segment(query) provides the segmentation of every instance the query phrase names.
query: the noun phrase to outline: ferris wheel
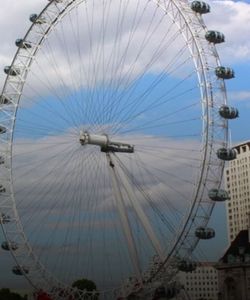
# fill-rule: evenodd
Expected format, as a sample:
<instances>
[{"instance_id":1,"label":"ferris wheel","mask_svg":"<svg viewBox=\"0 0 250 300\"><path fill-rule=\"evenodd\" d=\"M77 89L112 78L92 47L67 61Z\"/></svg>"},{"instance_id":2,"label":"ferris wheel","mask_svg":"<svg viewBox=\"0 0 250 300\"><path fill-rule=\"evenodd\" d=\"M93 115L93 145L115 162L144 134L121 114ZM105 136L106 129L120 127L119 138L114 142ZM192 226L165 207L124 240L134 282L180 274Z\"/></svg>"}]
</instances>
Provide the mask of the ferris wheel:
<instances>
[{"instance_id":1,"label":"ferris wheel","mask_svg":"<svg viewBox=\"0 0 250 300\"><path fill-rule=\"evenodd\" d=\"M191 255L200 239L209 240L215 236L215 230L207 227L215 202L230 199L221 186L224 162L236 158L236 152L228 146L228 120L238 118L238 110L227 104L224 80L234 78L233 70L220 64L215 45L224 42L224 35L217 31L207 29L201 15L210 12L209 4L197 1L192 2L172 0L55 0L47 2L41 13L30 15L31 25L27 33L16 41L17 51L11 65L3 69L7 75L0 102L0 171L1 175L0 196L0 222L6 239L1 248L12 253L15 263L11 271L16 275L25 276L34 288L45 292L55 299L67 299L77 291L71 286L76 279L87 278L96 282L98 292L80 292L76 299L112 299L125 298L134 293L153 293L158 286L164 286L177 270L190 271L196 267Z\"/></svg>"}]
</instances>

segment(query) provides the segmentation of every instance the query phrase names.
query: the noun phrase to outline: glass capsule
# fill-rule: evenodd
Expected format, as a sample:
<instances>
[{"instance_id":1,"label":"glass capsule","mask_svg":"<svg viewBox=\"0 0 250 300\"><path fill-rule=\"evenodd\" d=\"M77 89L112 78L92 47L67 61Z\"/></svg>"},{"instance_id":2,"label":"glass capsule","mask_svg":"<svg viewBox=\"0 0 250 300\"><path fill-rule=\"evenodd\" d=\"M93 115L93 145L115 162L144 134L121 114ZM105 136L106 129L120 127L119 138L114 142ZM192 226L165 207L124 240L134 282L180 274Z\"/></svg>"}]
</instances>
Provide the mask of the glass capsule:
<instances>
[{"instance_id":1,"label":"glass capsule","mask_svg":"<svg viewBox=\"0 0 250 300\"><path fill-rule=\"evenodd\" d=\"M210 42L211 43L212 43L216 44L225 42L225 37L223 33L216 31L207 31L205 35L206 40Z\"/></svg>"},{"instance_id":2,"label":"glass capsule","mask_svg":"<svg viewBox=\"0 0 250 300\"><path fill-rule=\"evenodd\" d=\"M201 1L193 1L191 4L191 9L197 13L201 14L205 14L210 12L210 8L209 4L206 3Z\"/></svg>"}]
</instances>

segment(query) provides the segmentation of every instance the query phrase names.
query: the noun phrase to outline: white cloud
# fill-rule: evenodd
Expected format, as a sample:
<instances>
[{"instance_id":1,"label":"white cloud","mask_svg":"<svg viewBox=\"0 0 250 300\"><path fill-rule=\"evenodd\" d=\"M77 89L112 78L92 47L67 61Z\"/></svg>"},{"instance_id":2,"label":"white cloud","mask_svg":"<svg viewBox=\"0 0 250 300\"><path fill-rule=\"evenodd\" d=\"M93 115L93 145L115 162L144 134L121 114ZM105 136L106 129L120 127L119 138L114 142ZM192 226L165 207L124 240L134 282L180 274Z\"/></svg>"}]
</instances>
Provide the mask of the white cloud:
<instances>
[{"instance_id":1,"label":"white cloud","mask_svg":"<svg viewBox=\"0 0 250 300\"><path fill-rule=\"evenodd\" d=\"M249 59L250 55L250 33L247 24L250 24L250 4L239 1L236 2L227 0L225 1L210 1L212 12L205 17L208 28L218 30L224 32L226 36L226 43L219 46L221 56L223 59L223 63L233 63L242 62ZM14 45L15 39L24 35L30 25L28 18L31 13L38 12L48 3L42 0L28 0L23 3L23 1L13 0L6 1L1 0L0 25L1 46L0 59L0 69L2 70L5 65L10 63L16 50ZM70 78L70 74L65 69L65 60L59 67L62 76L67 84L71 85L70 80L66 80ZM72 70L79 64L79 58L75 52L75 58L72 52ZM147 28L147 24L144 20L141 25L141 29L134 38L138 41L140 34ZM50 73L50 77L56 77L55 72L51 69L48 61L44 69ZM157 40L157 34L163 34L158 31L151 38L151 45L153 46ZM162 66L163 56L154 63L156 69ZM113 50L109 43L110 40L107 39L106 52L109 53ZM90 62L85 54L85 59L81 62L88 68ZM3 71L0 71L0 81L2 86L5 77ZM58 57L58 61L61 61L61 53L59 48L55 53ZM135 67L134 72L140 72L140 61ZM112 12L109 17L115 21L116 14ZM131 54L129 52L126 63L129 66ZM136 2L127 9L135 10ZM110 32L110 39L115 33L115 27ZM101 13L96 8L96 12L101 20ZM127 24L133 20L130 16L126 21ZM147 57L143 54L142 61L147 61ZM124 33L129 33L124 25ZM164 56L165 63L169 56ZM147 51L153 53L149 46ZM150 15L147 15L145 21L149 19ZM109 76L110 72L106 72L105 76ZM130 49L135 50L136 44ZM124 36L126 45L127 40L126 35ZM166 28L166 24L160 28ZM70 40L74 40L73 35ZM169 51L174 51L173 47ZM111 20L110 26L113 24ZM127 69L125 65L124 71Z\"/></svg>"},{"instance_id":2,"label":"white cloud","mask_svg":"<svg viewBox=\"0 0 250 300\"><path fill-rule=\"evenodd\" d=\"M216 30L221 32L225 34L225 38L226 42L218 46L219 53L223 63L232 64L241 62L250 61L250 32L249 28L250 20L250 3L239 1L224 0L220 1L213 1L208 1L211 6L211 13L205 16L205 22L209 30Z\"/></svg>"},{"instance_id":3,"label":"white cloud","mask_svg":"<svg viewBox=\"0 0 250 300\"><path fill-rule=\"evenodd\" d=\"M155 3L149 1L145 10L141 6L135 18L135 12L138 8L136 2L131 1L128 5L124 3L122 9L127 12L124 20L118 19L119 11L119 5L112 3L112 8L106 16L105 40L102 54L100 54L100 45L102 48L102 15L101 6L96 5L93 26L87 22L84 6L78 11L80 25L78 30L71 31L76 25L71 25L72 19L77 19L77 13L73 12L65 18L64 27L59 24L57 28L45 42L43 47L37 57L38 64L33 64L29 78L30 87L26 87L25 94L31 95L31 89L48 94L51 85L55 88L60 87L63 94L65 88L77 89L82 86L105 83L109 82L112 86L122 78L121 86L126 86L132 80L144 72L144 65L149 64L148 73L160 72L164 67L168 66L168 72L173 71L173 61L178 65L186 64L186 68L180 68L175 71L175 76L184 76L190 68L190 58L187 50L183 56L178 52L184 45L176 27L174 25L168 33L169 21L164 16L163 11L159 8L153 20L155 12ZM27 2L24 9L21 5L16 6L12 18L15 22L10 23L7 14L2 16L0 28L6 28L6 24L11 27L11 34L2 33L2 56L0 60L0 68L10 63L16 49L14 45L15 38L23 36L29 25L28 16L30 12L38 11L43 1ZM5 75L1 72L0 83L4 81ZM91 75L90 82L85 79L85 74ZM9 11L9 6L5 5L2 10ZM133 33L133 26L138 26L137 30ZM121 35L117 37L117 26ZM119 47L114 44L118 38ZM87 2L90 10L92 9L91 5ZM64 34L59 32L63 28ZM104 72L101 68L104 63ZM141 2L144 7L146 2ZM79 54L79 46L82 54ZM91 18L91 12L88 17Z\"/></svg>"},{"instance_id":4,"label":"white cloud","mask_svg":"<svg viewBox=\"0 0 250 300\"><path fill-rule=\"evenodd\" d=\"M38 253L45 262L52 260L55 265L57 260L51 256L54 249L62 248L62 255L66 250L68 256L76 254L71 252L63 246L73 243L84 248L86 254L90 255L91 243L97 249L101 248L100 236L106 235L107 241L113 241L112 236L115 226L122 241L122 236L119 219L114 211L116 198L112 196L111 181L105 156L99 148L92 152L91 146L85 148L80 145L77 139L75 144L69 135L54 136L41 139L35 141L31 139L22 139L14 147L15 152L13 169L17 206L25 231L34 245L44 243L43 249L37 249ZM182 214L187 208L193 195L192 191L195 178L192 178L199 165L197 146L197 142L190 140L185 142L159 138L151 136L137 136L131 137L124 137L124 141L134 144L138 155L138 160L125 154L119 155L126 167L133 176L129 178L136 182L151 199L153 207L149 205L137 188L134 189L136 199L129 200L144 202L143 206L159 237L164 239L163 244L166 244L169 237L169 230L168 225L162 225L158 218L159 211L174 227L178 227ZM133 226L138 226L135 235L141 243L148 243L135 215L131 210L132 206L130 201L128 209ZM114 245L108 243L105 248L115 260L119 258L115 252L117 246L115 241ZM150 255L149 246L142 255ZM48 249L52 249L50 253L50 259L46 261L48 254ZM104 252L100 252L97 256L103 259ZM187 149L192 149L187 156ZM92 235L91 241L86 237ZM153 210L158 208L158 214ZM157 178L152 177L153 172ZM128 199L124 199L128 205ZM122 253L127 252L123 248ZM125 196L127 193L122 189ZM67 236L69 229L71 233ZM81 237L77 240L79 233ZM82 258L82 263L86 261ZM70 164L65 162L69 160Z\"/></svg>"},{"instance_id":5,"label":"white cloud","mask_svg":"<svg viewBox=\"0 0 250 300\"><path fill-rule=\"evenodd\" d=\"M228 93L230 98L233 101L237 102L250 101L250 91L237 91L233 92L230 92Z\"/></svg>"},{"instance_id":6,"label":"white cloud","mask_svg":"<svg viewBox=\"0 0 250 300\"><path fill-rule=\"evenodd\" d=\"M46 1L40 0L27 0L23 1L15 0L7 0L9 1L0 0L0 4L1 8L0 13L0 34L1 38L0 59L0 89L5 79L5 75L3 71L4 66L10 64L14 56L16 50L15 41L18 38L22 38L28 29L31 24L29 20L29 15L33 13L38 13L46 3Z\"/></svg>"}]
</instances>

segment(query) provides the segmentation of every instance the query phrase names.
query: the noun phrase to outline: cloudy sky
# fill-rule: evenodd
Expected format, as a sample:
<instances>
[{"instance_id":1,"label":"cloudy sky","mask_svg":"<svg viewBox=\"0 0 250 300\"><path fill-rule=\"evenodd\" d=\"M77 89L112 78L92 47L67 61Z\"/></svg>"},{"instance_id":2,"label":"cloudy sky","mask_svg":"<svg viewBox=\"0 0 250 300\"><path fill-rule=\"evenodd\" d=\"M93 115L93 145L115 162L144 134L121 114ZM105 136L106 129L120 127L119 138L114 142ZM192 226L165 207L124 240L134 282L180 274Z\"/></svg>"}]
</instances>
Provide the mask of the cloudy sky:
<instances>
[{"instance_id":1,"label":"cloudy sky","mask_svg":"<svg viewBox=\"0 0 250 300\"><path fill-rule=\"evenodd\" d=\"M235 70L236 78L227 82L228 101L232 105L238 107L240 114L240 118L231 122L230 126L231 128L232 143L236 143L242 141L250 139L248 126L249 122L250 108L250 90L249 86L250 70L250 28L248 24L250 24L250 1L209 1L212 13L205 16L204 19L209 29L219 30L224 33L226 37L226 43L217 46L218 52L224 54L220 56L222 65L229 66ZM1 38L0 61L0 70L3 70L5 65L9 65L15 53L16 49L14 43L16 38L22 37L30 25L28 18L31 13L39 12L47 1L43 0L10 0L6 1L0 0L1 7L0 14L0 34ZM11 277L10 266L12 266L11 259L2 251L0 251L0 263L9 275L4 274L0 274L0 287L12 284L13 287L22 288L25 286L22 278ZM224 207L220 204L216 209L211 222L218 229L217 236L226 236L225 227L218 226L218 216L225 218ZM2 87L5 79L5 75L3 71L0 74L0 86ZM226 247L226 237L221 247ZM219 241L215 239L212 243L216 244Z\"/></svg>"},{"instance_id":2,"label":"cloudy sky","mask_svg":"<svg viewBox=\"0 0 250 300\"><path fill-rule=\"evenodd\" d=\"M250 107L249 100L250 96L249 83L250 49L250 30L248 25L250 21L250 1L228 1L207 1L212 5L211 14L205 15L204 19L208 28L218 30L224 33L226 37L226 43L217 46L219 53L222 53L221 58L222 65L230 66L235 70L236 78L227 83L227 87L229 103L239 108L241 118L231 124L233 142L236 142L249 139L248 132L246 127L248 114ZM11 0L5 1L1 0L0 23L1 21L1 39L0 68L2 69L11 62L16 50L14 43L16 39L23 36L30 25L29 17L30 13L39 12L47 1L37 0L26 0L24 6L24 1ZM5 78L4 72L0 73L0 86L3 86Z\"/></svg>"},{"instance_id":3,"label":"cloudy sky","mask_svg":"<svg viewBox=\"0 0 250 300\"><path fill-rule=\"evenodd\" d=\"M220 55L222 64L230 66L235 70L236 77L233 81L227 82L228 99L230 104L239 108L240 112L240 117L237 121L230 124L233 144L245 140L249 140L248 123L249 123L250 95L249 81L250 69L250 43L249 38L250 34L250 30L248 25L250 21L250 14L249 16L250 5L250 1L210 1L212 8L212 13L204 18L209 28L216 28L225 33L226 43L217 47L219 53L224 53Z\"/></svg>"}]
</instances>

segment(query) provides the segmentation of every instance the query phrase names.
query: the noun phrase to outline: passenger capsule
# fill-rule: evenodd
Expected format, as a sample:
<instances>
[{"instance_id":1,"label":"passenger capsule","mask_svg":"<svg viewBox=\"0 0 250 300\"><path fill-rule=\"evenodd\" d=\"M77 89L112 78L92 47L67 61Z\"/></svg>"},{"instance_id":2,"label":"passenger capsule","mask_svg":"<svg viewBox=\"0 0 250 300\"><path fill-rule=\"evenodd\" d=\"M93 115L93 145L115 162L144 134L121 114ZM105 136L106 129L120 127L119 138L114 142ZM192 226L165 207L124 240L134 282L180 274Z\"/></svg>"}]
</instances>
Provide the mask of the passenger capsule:
<instances>
[{"instance_id":1,"label":"passenger capsule","mask_svg":"<svg viewBox=\"0 0 250 300\"><path fill-rule=\"evenodd\" d=\"M214 229L211 228L199 227L195 230L195 236L199 238L199 239L203 239L205 240L210 239L215 237L215 233Z\"/></svg>"},{"instance_id":2,"label":"passenger capsule","mask_svg":"<svg viewBox=\"0 0 250 300\"><path fill-rule=\"evenodd\" d=\"M15 45L20 48L27 49L31 48L32 47L30 43L25 41L22 39L18 39L15 41Z\"/></svg>"},{"instance_id":3,"label":"passenger capsule","mask_svg":"<svg viewBox=\"0 0 250 300\"><path fill-rule=\"evenodd\" d=\"M6 191L6 190L3 185L0 185L0 193L5 193Z\"/></svg>"},{"instance_id":4,"label":"passenger capsule","mask_svg":"<svg viewBox=\"0 0 250 300\"><path fill-rule=\"evenodd\" d=\"M0 224L6 224L10 222L11 220L10 216L7 215L3 213L1 214L0 215Z\"/></svg>"},{"instance_id":5,"label":"passenger capsule","mask_svg":"<svg viewBox=\"0 0 250 300\"><path fill-rule=\"evenodd\" d=\"M205 14L210 12L210 7L207 3L200 1L193 1L191 4L191 9L197 13L201 14Z\"/></svg>"},{"instance_id":6,"label":"passenger capsule","mask_svg":"<svg viewBox=\"0 0 250 300\"><path fill-rule=\"evenodd\" d=\"M10 100L11 99L3 95L1 95L0 98L0 106L1 104L8 105L12 103L12 101Z\"/></svg>"},{"instance_id":7,"label":"passenger capsule","mask_svg":"<svg viewBox=\"0 0 250 300\"><path fill-rule=\"evenodd\" d=\"M2 134L6 133L6 128L2 126L0 126L0 134Z\"/></svg>"},{"instance_id":8,"label":"passenger capsule","mask_svg":"<svg viewBox=\"0 0 250 300\"><path fill-rule=\"evenodd\" d=\"M36 14L31 14L29 20L33 23L38 24L42 24L46 23L46 19L44 17L40 17Z\"/></svg>"},{"instance_id":9,"label":"passenger capsule","mask_svg":"<svg viewBox=\"0 0 250 300\"><path fill-rule=\"evenodd\" d=\"M209 189L208 195L211 200L218 202L222 202L230 199L228 192L222 189L211 189L210 191Z\"/></svg>"},{"instance_id":10,"label":"passenger capsule","mask_svg":"<svg viewBox=\"0 0 250 300\"><path fill-rule=\"evenodd\" d=\"M11 67L12 66L7 66L4 68L4 72L8 75L12 76L16 76L20 74L20 70L17 68L13 66Z\"/></svg>"},{"instance_id":11,"label":"passenger capsule","mask_svg":"<svg viewBox=\"0 0 250 300\"><path fill-rule=\"evenodd\" d=\"M18 247L16 243L14 242L10 242L4 241L1 246L2 249L8 251L12 250L14 251L18 249Z\"/></svg>"},{"instance_id":12,"label":"passenger capsule","mask_svg":"<svg viewBox=\"0 0 250 300\"><path fill-rule=\"evenodd\" d=\"M178 267L179 271L186 272L186 273L195 271L197 266L196 262L191 261L187 260L181 260L178 265Z\"/></svg>"},{"instance_id":13,"label":"passenger capsule","mask_svg":"<svg viewBox=\"0 0 250 300\"><path fill-rule=\"evenodd\" d=\"M233 69L226 67L220 66L215 69L215 73L218 78L225 79L231 79L235 77L235 74Z\"/></svg>"},{"instance_id":14,"label":"passenger capsule","mask_svg":"<svg viewBox=\"0 0 250 300\"><path fill-rule=\"evenodd\" d=\"M211 43L212 43L216 44L225 42L225 38L224 34L221 33L217 31L207 31L205 35L206 40L210 42Z\"/></svg>"},{"instance_id":15,"label":"passenger capsule","mask_svg":"<svg viewBox=\"0 0 250 300\"><path fill-rule=\"evenodd\" d=\"M27 274L29 273L29 269L27 267L23 266L15 266L12 268L12 272L16 275L22 275Z\"/></svg>"},{"instance_id":16,"label":"passenger capsule","mask_svg":"<svg viewBox=\"0 0 250 300\"><path fill-rule=\"evenodd\" d=\"M221 148L217 150L217 157L222 160L229 161L234 160L237 156L237 151L235 149L231 148L225 149L227 148Z\"/></svg>"},{"instance_id":17,"label":"passenger capsule","mask_svg":"<svg viewBox=\"0 0 250 300\"><path fill-rule=\"evenodd\" d=\"M219 110L219 112L220 116L226 119L234 119L238 117L239 117L239 113L238 109L226 105L222 105Z\"/></svg>"}]
</instances>

